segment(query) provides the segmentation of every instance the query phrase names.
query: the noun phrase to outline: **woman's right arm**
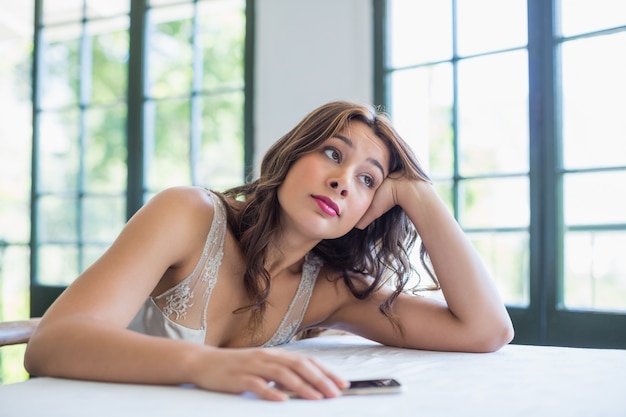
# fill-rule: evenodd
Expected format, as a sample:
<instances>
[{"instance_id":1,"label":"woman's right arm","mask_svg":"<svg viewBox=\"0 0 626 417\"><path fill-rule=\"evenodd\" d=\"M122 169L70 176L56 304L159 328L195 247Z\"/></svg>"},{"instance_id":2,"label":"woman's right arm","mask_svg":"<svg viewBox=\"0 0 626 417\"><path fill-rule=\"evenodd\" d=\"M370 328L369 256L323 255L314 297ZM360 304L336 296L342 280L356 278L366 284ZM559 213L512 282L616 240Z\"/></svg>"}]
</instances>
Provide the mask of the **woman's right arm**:
<instances>
[{"instance_id":1,"label":"woman's right arm","mask_svg":"<svg viewBox=\"0 0 626 417\"><path fill-rule=\"evenodd\" d=\"M191 383L210 390L229 392L254 392L262 398L274 400L285 400L285 395L268 385L267 381L275 381L306 398L331 397L337 395L341 382L309 358L273 349L222 349L136 333L126 328L165 273L195 261L191 259L199 242L202 246L212 219L212 201L204 190L183 186L159 193L132 218L105 254L75 280L47 311L28 344L25 359L26 370L35 375L118 382L161 384Z\"/></svg>"},{"instance_id":2,"label":"woman's right arm","mask_svg":"<svg viewBox=\"0 0 626 417\"><path fill-rule=\"evenodd\" d=\"M131 219L111 246L101 257L72 283L47 311L28 345L25 360L26 367L32 374L93 379L150 382L149 368L153 365L153 381L159 374L168 375L158 370L158 362L150 354L166 353L163 363L167 364L181 354L175 349L167 354L167 343L156 341L126 330L129 323L167 270L182 261L186 247L180 243L186 228L186 214L195 209L191 205L193 198L191 192L180 189L171 189L159 194L151 200ZM183 369L171 369L169 373L173 382L183 376L175 375Z\"/></svg>"}]
</instances>

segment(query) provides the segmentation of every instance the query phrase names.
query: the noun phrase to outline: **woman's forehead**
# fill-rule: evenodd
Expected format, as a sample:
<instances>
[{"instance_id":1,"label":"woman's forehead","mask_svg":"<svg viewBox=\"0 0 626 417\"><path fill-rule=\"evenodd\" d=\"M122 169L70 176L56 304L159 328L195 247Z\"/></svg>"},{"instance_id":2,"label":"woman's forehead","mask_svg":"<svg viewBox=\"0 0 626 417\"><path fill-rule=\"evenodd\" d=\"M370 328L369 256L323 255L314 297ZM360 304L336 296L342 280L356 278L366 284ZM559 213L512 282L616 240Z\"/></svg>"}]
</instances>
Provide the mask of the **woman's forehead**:
<instances>
[{"instance_id":1,"label":"woman's forehead","mask_svg":"<svg viewBox=\"0 0 626 417\"><path fill-rule=\"evenodd\" d=\"M351 121L342 129L337 132L333 137L343 142L349 147L353 149L359 147L361 151L366 153L369 159L374 159L381 167L384 167L383 171L385 175L389 172L390 155L391 151L389 143L378 135L373 129L363 122L357 121Z\"/></svg>"}]
</instances>

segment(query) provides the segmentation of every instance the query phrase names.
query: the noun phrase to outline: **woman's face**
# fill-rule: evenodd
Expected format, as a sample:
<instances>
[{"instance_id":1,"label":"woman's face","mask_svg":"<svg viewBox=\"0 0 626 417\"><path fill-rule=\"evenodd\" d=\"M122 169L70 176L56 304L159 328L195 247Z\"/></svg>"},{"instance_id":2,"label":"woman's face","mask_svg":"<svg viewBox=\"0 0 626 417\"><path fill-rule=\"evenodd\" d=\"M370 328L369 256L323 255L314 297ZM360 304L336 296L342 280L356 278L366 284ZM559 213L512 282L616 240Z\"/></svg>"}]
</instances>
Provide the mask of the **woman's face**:
<instances>
[{"instance_id":1,"label":"woman's face","mask_svg":"<svg viewBox=\"0 0 626 417\"><path fill-rule=\"evenodd\" d=\"M388 174L389 150L382 140L365 123L354 121L336 135L325 140L317 149L304 155L294 163L278 190L278 197L281 208L281 223L285 230L294 230L314 240L338 238L349 232L363 215L370 205L377 189Z\"/></svg>"}]
</instances>

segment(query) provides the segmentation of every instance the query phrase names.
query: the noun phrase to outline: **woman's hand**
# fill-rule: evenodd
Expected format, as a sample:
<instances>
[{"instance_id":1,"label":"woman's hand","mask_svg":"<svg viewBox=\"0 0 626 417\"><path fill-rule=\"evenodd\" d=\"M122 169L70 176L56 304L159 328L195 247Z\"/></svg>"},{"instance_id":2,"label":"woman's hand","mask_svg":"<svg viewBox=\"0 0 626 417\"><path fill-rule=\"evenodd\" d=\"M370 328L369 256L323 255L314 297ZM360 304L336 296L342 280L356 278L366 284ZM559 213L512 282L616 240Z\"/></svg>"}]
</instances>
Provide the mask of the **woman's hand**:
<instances>
[{"instance_id":1,"label":"woman's hand","mask_svg":"<svg viewBox=\"0 0 626 417\"><path fill-rule=\"evenodd\" d=\"M401 176L397 178L387 177L377 190L370 206L357 224L357 228L364 228L374 220L396 205L400 206L413 224L423 245L428 251L428 259L441 288L445 301L440 303L436 300L401 294L393 305L394 314L402 323L404 330L401 338L385 324L376 324L372 318L371 307L367 303L353 302L339 314L337 321L347 323L353 333L388 344L419 349L471 352L490 352L498 349L512 340L514 332L509 315L487 268L478 253L430 182Z\"/></svg>"},{"instance_id":2,"label":"woman's hand","mask_svg":"<svg viewBox=\"0 0 626 417\"><path fill-rule=\"evenodd\" d=\"M278 348L253 348L241 349L209 348L211 355L209 360L203 354L190 364L193 375L192 382L196 385L207 390L235 393L251 392L262 399L276 401L283 401L289 398L286 391L293 393L297 396L306 399L312 399L333 398L341 395L341 389L347 388L348 383L330 372L312 358Z\"/></svg>"},{"instance_id":3,"label":"woman's hand","mask_svg":"<svg viewBox=\"0 0 626 417\"><path fill-rule=\"evenodd\" d=\"M357 223L355 227L359 229L364 229L371 223L396 205L398 204L398 189L402 187L403 183L409 180L402 177L396 176L393 174L388 176L377 189L371 204L368 209L362 217Z\"/></svg>"}]
</instances>

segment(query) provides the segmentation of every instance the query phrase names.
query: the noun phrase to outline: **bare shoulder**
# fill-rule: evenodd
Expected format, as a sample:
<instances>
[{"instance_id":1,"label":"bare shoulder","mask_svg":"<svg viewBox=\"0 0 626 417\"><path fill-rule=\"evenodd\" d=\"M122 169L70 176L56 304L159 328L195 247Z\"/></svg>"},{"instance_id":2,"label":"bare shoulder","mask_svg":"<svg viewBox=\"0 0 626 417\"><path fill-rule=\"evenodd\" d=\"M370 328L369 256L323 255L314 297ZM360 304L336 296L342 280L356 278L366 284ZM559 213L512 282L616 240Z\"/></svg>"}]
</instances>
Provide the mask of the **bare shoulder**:
<instances>
[{"instance_id":1,"label":"bare shoulder","mask_svg":"<svg viewBox=\"0 0 626 417\"><path fill-rule=\"evenodd\" d=\"M187 253L199 244L203 243L212 224L215 209L213 200L209 191L201 187L187 186L178 186L163 190L152 197L136 215L138 222L145 226L159 228L154 230L155 236L159 234L167 241L181 248L183 254ZM136 219L131 219L131 223Z\"/></svg>"},{"instance_id":2,"label":"bare shoulder","mask_svg":"<svg viewBox=\"0 0 626 417\"><path fill-rule=\"evenodd\" d=\"M191 186L179 186L166 189L155 194L133 217L129 223L146 221L153 225L160 225L171 232L180 231L186 233L196 230L203 229L205 225L210 227L214 212L214 203L209 191L203 188Z\"/></svg>"},{"instance_id":3,"label":"bare shoulder","mask_svg":"<svg viewBox=\"0 0 626 417\"><path fill-rule=\"evenodd\" d=\"M199 187L187 186L180 186L166 189L157 193L131 218L114 243L109 252L121 256L126 253L133 253L133 259L144 264L157 264L163 272L173 266L179 266L184 263L202 247L212 224L214 213L214 202L208 190Z\"/></svg>"},{"instance_id":4,"label":"bare shoulder","mask_svg":"<svg viewBox=\"0 0 626 417\"><path fill-rule=\"evenodd\" d=\"M194 186L178 186L169 188L159 192L147 202L146 206L155 206L160 209L167 210L173 209L182 210L187 214L192 214L197 211L200 214L205 214L208 210L212 215L214 208L214 203L209 191L203 188Z\"/></svg>"}]
</instances>

